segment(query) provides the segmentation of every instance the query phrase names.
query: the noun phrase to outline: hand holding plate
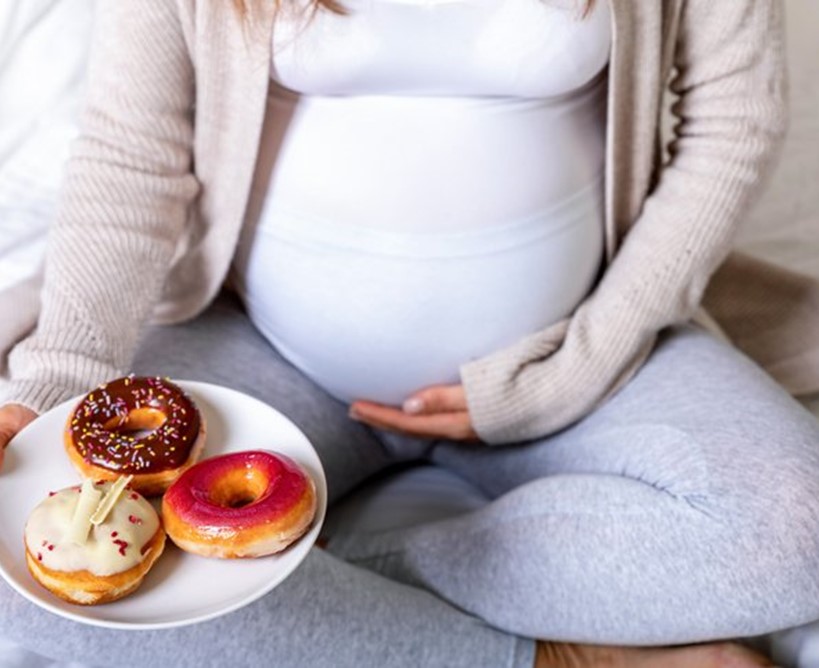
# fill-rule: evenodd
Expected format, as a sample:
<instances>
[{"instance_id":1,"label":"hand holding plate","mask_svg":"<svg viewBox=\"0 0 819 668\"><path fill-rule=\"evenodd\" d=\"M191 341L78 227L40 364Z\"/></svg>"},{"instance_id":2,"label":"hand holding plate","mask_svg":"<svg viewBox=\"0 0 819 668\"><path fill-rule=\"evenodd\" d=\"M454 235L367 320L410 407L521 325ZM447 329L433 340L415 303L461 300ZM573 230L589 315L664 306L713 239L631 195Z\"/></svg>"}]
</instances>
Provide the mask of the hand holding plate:
<instances>
[{"instance_id":1,"label":"hand holding plate","mask_svg":"<svg viewBox=\"0 0 819 668\"><path fill-rule=\"evenodd\" d=\"M2 465L5 449L14 436L38 416L35 412L19 404L8 404L0 408L0 469Z\"/></svg>"}]
</instances>

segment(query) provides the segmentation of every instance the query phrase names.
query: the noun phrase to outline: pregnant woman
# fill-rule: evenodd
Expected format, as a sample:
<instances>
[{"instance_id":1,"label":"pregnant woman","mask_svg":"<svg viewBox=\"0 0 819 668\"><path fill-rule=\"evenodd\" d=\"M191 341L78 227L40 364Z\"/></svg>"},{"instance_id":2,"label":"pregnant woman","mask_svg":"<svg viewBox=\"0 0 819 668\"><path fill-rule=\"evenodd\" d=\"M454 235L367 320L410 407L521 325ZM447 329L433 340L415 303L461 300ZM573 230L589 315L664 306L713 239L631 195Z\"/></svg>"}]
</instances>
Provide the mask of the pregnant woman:
<instances>
[{"instance_id":1,"label":"pregnant woman","mask_svg":"<svg viewBox=\"0 0 819 668\"><path fill-rule=\"evenodd\" d=\"M49 655L120 665L547 666L760 666L766 659L721 640L763 633L819 617L819 426L754 364L702 326L698 305L709 277L722 261L784 127L781 6L772 0L633 2L626 0L295 0L100 2L87 111L68 171L51 245L39 327L11 355L12 382L0 418L3 443L43 410L127 370L222 383L258 396L294 419L317 447L328 475L331 502L392 464L426 460L475 487L491 500L479 509L413 527L336 535L275 591L236 613L190 628L134 634L94 630L45 614L4 589L0 598L3 633ZM676 95L674 136L663 164L658 125L666 86Z\"/></svg>"}]
</instances>

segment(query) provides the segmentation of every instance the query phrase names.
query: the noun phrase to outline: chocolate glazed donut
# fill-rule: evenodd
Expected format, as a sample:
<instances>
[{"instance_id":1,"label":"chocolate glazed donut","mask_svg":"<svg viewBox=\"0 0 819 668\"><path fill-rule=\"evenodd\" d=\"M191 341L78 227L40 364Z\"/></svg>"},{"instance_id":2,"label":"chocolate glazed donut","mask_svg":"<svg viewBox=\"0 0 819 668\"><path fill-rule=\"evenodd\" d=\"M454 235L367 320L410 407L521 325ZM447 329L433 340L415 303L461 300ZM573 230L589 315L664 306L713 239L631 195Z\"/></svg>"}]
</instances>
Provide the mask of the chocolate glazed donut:
<instances>
[{"instance_id":1,"label":"chocolate glazed donut","mask_svg":"<svg viewBox=\"0 0 819 668\"><path fill-rule=\"evenodd\" d=\"M204 419L192 399L174 383L162 378L128 376L114 380L97 388L82 399L69 417L64 434L64 445L71 461L81 474L89 478L108 480L127 474L133 474L132 488L147 496L160 495L185 470L196 462L204 445L205 435Z\"/></svg>"}]
</instances>

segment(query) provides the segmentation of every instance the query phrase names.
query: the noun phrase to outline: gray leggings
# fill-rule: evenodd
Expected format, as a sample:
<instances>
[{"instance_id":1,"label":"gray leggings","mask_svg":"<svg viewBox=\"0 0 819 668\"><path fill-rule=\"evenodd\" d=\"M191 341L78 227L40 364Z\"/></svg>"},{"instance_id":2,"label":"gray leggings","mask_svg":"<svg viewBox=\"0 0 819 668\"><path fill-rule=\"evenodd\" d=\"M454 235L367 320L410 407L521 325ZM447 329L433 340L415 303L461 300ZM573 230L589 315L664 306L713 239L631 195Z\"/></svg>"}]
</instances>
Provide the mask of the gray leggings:
<instances>
[{"instance_id":1,"label":"gray leggings","mask_svg":"<svg viewBox=\"0 0 819 668\"><path fill-rule=\"evenodd\" d=\"M248 607L213 621L176 630L141 632L106 631L76 624L41 611L4 587L0 592L0 619L3 634L45 655L103 665L154 666L525 666L533 665L534 638L616 644L675 644L764 633L819 618L819 424L746 358L697 328L682 327L665 334L648 362L627 387L585 420L547 439L500 447L421 440L376 431L348 419L346 406L331 398L284 360L253 329L234 300L225 296L192 324L149 330L135 365L135 371L219 383L253 394L284 412L303 429L323 458L332 503L387 467L422 461L447 469L447 475L489 500L476 509L408 527L334 534L326 550L315 548L297 571L277 589Z\"/></svg>"}]
</instances>

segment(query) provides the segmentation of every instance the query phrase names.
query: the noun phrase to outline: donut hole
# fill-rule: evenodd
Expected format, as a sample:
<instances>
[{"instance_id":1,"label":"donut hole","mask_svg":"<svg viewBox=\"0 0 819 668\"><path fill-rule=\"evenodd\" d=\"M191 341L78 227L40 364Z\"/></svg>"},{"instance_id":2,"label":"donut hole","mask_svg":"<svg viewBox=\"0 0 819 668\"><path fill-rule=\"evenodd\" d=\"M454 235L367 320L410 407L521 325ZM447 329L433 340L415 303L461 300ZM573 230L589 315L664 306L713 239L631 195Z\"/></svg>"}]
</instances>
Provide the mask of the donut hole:
<instances>
[{"instance_id":1,"label":"donut hole","mask_svg":"<svg viewBox=\"0 0 819 668\"><path fill-rule=\"evenodd\" d=\"M268 487L269 480L260 470L249 468L226 472L215 481L209 492L209 499L212 504L227 508L240 508L250 505L259 499Z\"/></svg>"},{"instance_id":2,"label":"donut hole","mask_svg":"<svg viewBox=\"0 0 819 668\"><path fill-rule=\"evenodd\" d=\"M112 431L132 437L136 439L142 439L152 434L164 425L167 420L167 415L163 412L157 409L151 408L138 408L130 411L124 418L120 417L111 418L103 427L107 430Z\"/></svg>"}]
</instances>

